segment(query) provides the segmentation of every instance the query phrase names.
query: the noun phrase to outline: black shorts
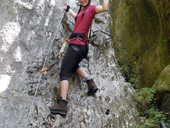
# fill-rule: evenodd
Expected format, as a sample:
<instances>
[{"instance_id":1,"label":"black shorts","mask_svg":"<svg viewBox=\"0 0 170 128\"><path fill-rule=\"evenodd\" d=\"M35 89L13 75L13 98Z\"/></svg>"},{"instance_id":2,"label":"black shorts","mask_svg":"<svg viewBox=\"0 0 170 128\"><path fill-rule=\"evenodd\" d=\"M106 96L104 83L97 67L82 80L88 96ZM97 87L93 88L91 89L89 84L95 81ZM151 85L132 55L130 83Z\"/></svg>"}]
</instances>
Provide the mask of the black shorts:
<instances>
[{"instance_id":1,"label":"black shorts","mask_svg":"<svg viewBox=\"0 0 170 128\"><path fill-rule=\"evenodd\" d=\"M63 80L69 80L69 79L74 72L79 68L79 64L82 60L82 59L87 57L88 51L88 45L80 46L82 45L69 44L68 48L66 52L61 66L60 75L60 81Z\"/></svg>"}]
</instances>

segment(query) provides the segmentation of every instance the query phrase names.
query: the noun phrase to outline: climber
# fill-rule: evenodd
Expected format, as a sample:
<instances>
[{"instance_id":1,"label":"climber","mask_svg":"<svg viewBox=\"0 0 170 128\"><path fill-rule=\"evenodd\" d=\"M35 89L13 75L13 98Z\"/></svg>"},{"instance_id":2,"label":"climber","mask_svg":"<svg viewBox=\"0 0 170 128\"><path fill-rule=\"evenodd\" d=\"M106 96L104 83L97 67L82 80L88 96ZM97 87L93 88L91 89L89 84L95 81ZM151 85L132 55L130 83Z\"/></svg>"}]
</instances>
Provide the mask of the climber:
<instances>
[{"instance_id":1,"label":"climber","mask_svg":"<svg viewBox=\"0 0 170 128\"><path fill-rule=\"evenodd\" d=\"M82 59L86 57L88 52L88 43L89 43L87 38L89 29L96 14L107 11L109 4L109 0L103 0L103 4L98 6L97 6L90 4L92 0L78 0L80 6L79 10L77 14L71 9L69 5L66 5L66 12L68 12L74 19L75 17L75 23L73 32L70 36L69 45L64 57L61 67L60 74L60 97L57 101L57 105L53 107L49 107L52 114L58 114L62 116L66 116L67 112L67 95L69 83L69 79L74 72L75 72L81 77L85 80L88 86L88 90L87 95L91 96L95 94L98 90L98 89L93 80L79 65L79 64L82 60Z\"/></svg>"}]
</instances>

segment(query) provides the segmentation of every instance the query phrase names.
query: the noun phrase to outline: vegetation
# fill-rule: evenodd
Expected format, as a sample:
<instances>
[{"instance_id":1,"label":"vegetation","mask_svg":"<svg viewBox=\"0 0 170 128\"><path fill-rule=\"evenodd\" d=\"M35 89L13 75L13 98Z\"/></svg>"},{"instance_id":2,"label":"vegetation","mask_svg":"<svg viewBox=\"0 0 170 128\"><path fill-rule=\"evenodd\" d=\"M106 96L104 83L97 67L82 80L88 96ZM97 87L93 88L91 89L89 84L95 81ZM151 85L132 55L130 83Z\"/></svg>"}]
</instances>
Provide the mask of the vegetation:
<instances>
[{"instance_id":1,"label":"vegetation","mask_svg":"<svg viewBox=\"0 0 170 128\"><path fill-rule=\"evenodd\" d=\"M138 96L139 107L138 105L139 110L140 122L140 124L135 128L159 128L161 124L161 122L169 122L166 119L165 114L157 109L156 104L155 96L156 92L156 90L152 88L143 88L138 91L139 98ZM166 123L167 127L170 126L170 125L167 124L169 123Z\"/></svg>"},{"instance_id":2,"label":"vegetation","mask_svg":"<svg viewBox=\"0 0 170 128\"><path fill-rule=\"evenodd\" d=\"M131 66L127 65L122 65L120 64L121 71L123 74L126 80L127 81L131 83L133 86L134 84L134 88L138 87L137 86L136 82L137 84L137 79L133 69L132 70Z\"/></svg>"}]
</instances>

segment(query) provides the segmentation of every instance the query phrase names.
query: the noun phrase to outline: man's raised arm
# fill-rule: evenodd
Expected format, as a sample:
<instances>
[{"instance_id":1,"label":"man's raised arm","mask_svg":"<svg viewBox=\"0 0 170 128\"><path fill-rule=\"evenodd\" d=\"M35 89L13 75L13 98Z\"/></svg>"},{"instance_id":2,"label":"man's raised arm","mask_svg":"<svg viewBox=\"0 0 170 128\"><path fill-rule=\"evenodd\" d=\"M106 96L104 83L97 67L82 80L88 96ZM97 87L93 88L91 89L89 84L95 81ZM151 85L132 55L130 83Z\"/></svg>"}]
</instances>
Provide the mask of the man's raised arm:
<instances>
[{"instance_id":1,"label":"man's raised arm","mask_svg":"<svg viewBox=\"0 0 170 128\"><path fill-rule=\"evenodd\" d=\"M109 2L109 0L103 0L103 5L100 5L95 8L96 13L99 13L104 12L108 10Z\"/></svg>"}]
</instances>

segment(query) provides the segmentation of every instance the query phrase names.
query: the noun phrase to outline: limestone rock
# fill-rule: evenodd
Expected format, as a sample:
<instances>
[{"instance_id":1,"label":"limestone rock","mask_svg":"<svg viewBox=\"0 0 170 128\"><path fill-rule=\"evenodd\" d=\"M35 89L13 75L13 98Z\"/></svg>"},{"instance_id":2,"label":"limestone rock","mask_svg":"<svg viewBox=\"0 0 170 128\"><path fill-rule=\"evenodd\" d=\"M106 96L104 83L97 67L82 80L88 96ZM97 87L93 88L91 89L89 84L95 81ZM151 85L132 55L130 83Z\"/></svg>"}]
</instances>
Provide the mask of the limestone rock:
<instances>
[{"instance_id":1,"label":"limestone rock","mask_svg":"<svg viewBox=\"0 0 170 128\"><path fill-rule=\"evenodd\" d=\"M137 117L135 103L133 99L136 95L131 85L125 81L119 69L112 45L112 41L110 37L110 25L109 27L110 16L108 13L104 13L97 16L98 20L104 22L94 22L91 32L99 37L94 40L94 46L90 45L88 60L84 60L81 64L81 66L86 68L92 75L100 91L96 95L96 97L89 97L86 95L87 87L83 81L76 76L71 79L68 97L68 114L66 118L63 118L58 115L54 117L48 116L50 113L48 107L53 105L54 95L58 93L52 90L55 85L57 89L59 85L59 75L61 60L58 60L49 70L46 74L42 74L40 71L42 67L47 65L56 60L55 56L58 52L65 38L70 34L64 26L62 20L64 12L62 7L66 1L52 0L1 0L0 3L0 81L0 128L48 128L52 127L63 128L125 128L129 128L135 126ZM73 9L77 10L76 0L70 0L69 2ZM37 91L37 96L33 96ZM98 0L96 4L100 4Z\"/></svg>"}]
</instances>

